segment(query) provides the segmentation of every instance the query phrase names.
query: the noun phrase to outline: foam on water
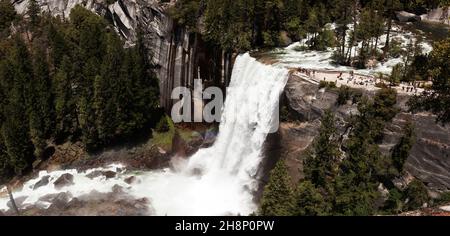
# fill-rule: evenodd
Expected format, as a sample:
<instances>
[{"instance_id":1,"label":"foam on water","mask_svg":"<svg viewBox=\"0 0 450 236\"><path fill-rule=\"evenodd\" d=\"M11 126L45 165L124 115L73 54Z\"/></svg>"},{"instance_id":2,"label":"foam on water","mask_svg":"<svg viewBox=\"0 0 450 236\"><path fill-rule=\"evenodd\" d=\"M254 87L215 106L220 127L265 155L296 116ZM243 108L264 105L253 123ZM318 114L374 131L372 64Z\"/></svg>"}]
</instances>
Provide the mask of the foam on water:
<instances>
[{"instance_id":1,"label":"foam on water","mask_svg":"<svg viewBox=\"0 0 450 236\"><path fill-rule=\"evenodd\" d=\"M20 190L15 191L13 194L15 199L26 197L25 201L22 203L23 207L36 204L44 208L49 206L51 202L41 201L40 198L47 195L60 193L63 192L67 192L71 194L71 197L77 197L88 194L95 190L96 192L103 193L111 192L113 186L117 185L126 187L126 183L121 178L114 178L108 179L104 176L99 176L95 178L90 178L87 176L95 171L113 171L118 173L118 175L124 172L124 166L119 164L114 164L103 168L97 168L84 171L80 171L73 169L61 170L49 172L45 171L40 171L37 177L30 180L25 183ZM59 189L55 189L54 182L64 174L70 174L74 177L73 181L75 184L62 187ZM8 210L9 208L7 205L9 199L6 195L6 187L0 190L3 195L0 195L0 210ZM39 182L44 176L49 176L49 183L38 188L34 189L35 184Z\"/></svg>"},{"instance_id":2,"label":"foam on water","mask_svg":"<svg viewBox=\"0 0 450 236\"><path fill-rule=\"evenodd\" d=\"M373 75L377 73L391 74L393 67L399 63L403 63L404 59L402 56L398 58L389 58L386 62L378 63L378 65L371 69L356 69L352 67L336 65L333 61L332 57L335 50L334 48L330 48L326 51L321 51L307 50L303 51L295 50L299 47L306 45L307 39L302 40L294 43L284 48L276 49L274 51L278 62L275 65L282 67L299 67L307 69L322 70L355 72L362 75ZM391 35L392 40L396 40L401 43L400 47L406 51L409 43L414 43L418 40L418 36L409 31L405 31L400 27L394 26ZM422 53L427 54L431 52L433 48L431 44L427 41L423 41L418 44L422 47ZM381 53L386 40L387 35L385 34L380 37L378 45L378 49ZM335 24L331 24L328 28L333 29L337 26ZM347 32L347 38L350 38L350 29ZM353 51L351 55L356 55L359 53ZM354 25L351 24L347 26L352 29ZM357 47L361 47L361 41Z\"/></svg>"},{"instance_id":3,"label":"foam on water","mask_svg":"<svg viewBox=\"0 0 450 236\"><path fill-rule=\"evenodd\" d=\"M288 73L287 69L264 65L247 54L237 57L233 70L231 81L227 93L227 98L222 115L220 130L215 143L212 147L200 150L188 159L174 158L173 168L150 172L145 172L137 175L138 181L130 185L123 181L131 175L123 172L123 166L117 165L80 172L76 170L65 170L48 173L44 171L40 173L38 177L25 183L22 189L14 193L14 197L28 197L23 204L36 204L45 207L49 206L50 202L39 202L39 198L48 194L63 192L70 192L75 197L88 194L93 190L103 193L111 191L114 185L122 186L127 193L134 197L139 198L145 197L149 199L151 210L148 214L163 215L248 215L256 210L257 206L253 198L254 194L257 190L260 165L263 159L261 151L267 135L277 123L277 115L279 98L288 80ZM67 186L59 190L54 189L54 181L65 172L74 175L74 185ZM109 179L102 177L91 179L86 176L96 170L114 170L119 173L115 178ZM32 190L35 184L45 175L50 175L50 181L48 185ZM0 196L0 209L6 210L9 199L5 196Z\"/></svg>"}]
</instances>

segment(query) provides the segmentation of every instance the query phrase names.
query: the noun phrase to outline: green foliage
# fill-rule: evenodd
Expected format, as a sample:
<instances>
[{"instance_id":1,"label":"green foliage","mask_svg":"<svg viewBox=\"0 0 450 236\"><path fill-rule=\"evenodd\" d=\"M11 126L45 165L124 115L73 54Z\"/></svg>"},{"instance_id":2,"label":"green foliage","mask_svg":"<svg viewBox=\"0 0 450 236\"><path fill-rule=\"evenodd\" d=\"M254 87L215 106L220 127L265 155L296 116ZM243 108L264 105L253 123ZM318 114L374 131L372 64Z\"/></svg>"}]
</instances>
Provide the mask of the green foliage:
<instances>
[{"instance_id":1,"label":"green foliage","mask_svg":"<svg viewBox=\"0 0 450 236\"><path fill-rule=\"evenodd\" d=\"M296 198L294 214L296 216L319 216L328 215L331 208L330 202L327 202L321 192L309 181L302 181L298 186L296 190L296 193L295 200Z\"/></svg>"},{"instance_id":2,"label":"green foliage","mask_svg":"<svg viewBox=\"0 0 450 236\"><path fill-rule=\"evenodd\" d=\"M14 7L10 0L0 0L0 33L2 33L5 29L9 28L10 25L13 20L16 19L17 15Z\"/></svg>"},{"instance_id":3,"label":"green foliage","mask_svg":"<svg viewBox=\"0 0 450 236\"><path fill-rule=\"evenodd\" d=\"M196 0L181 0L176 2L175 6L173 8L169 9L169 13L178 24L185 26L190 30L195 31L197 28L197 22L199 14L199 9L200 1Z\"/></svg>"},{"instance_id":4,"label":"green foliage","mask_svg":"<svg viewBox=\"0 0 450 236\"><path fill-rule=\"evenodd\" d=\"M389 51L390 56L395 57L393 58L398 58L404 54L405 53L401 45L401 42L398 40L393 39L391 42L390 47L390 53Z\"/></svg>"},{"instance_id":5,"label":"green foliage","mask_svg":"<svg viewBox=\"0 0 450 236\"><path fill-rule=\"evenodd\" d=\"M36 0L29 0L28 3L27 13L30 19L30 23L32 27L36 27L39 23L40 19L39 20L40 14L40 7Z\"/></svg>"},{"instance_id":6,"label":"green foliage","mask_svg":"<svg viewBox=\"0 0 450 236\"><path fill-rule=\"evenodd\" d=\"M380 90L376 93L372 107L372 116L381 118L382 120L386 122L390 121L395 117L399 110L395 105L396 105L397 101L397 93L395 89L393 89L386 88Z\"/></svg>"},{"instance_id":7,"label":"green foliage","mask_svg":"<svg viewBox=\"0 0 450 236\"><path fill-rule=\"evenodd\" d=\"M328 89L332 89L336 88L336 83L334 82L320 81L319 84L319 89L325 88Z\"/></svg>"},{"instance_id":8,"label":"green foliage","mask_svg":"<svg viewBox=\"0 0 450 236\"><path fill-rule=\"evenodd\" d=\"M402 212L405 204L404 205L405 198L404 193L399 190L395 188L389 191L389 195L387 200L385 204L385 210L390 214L398 214Z\"/></svg>"},{"instance_id":9,"label":"green foliage","mask_svg":"<svg viewBox=\"0 0 450 236\"><path fill-rule=\"evenodd\" d=\"M170 130L169 123L167 120L168 118L165 116L163 116L158 123L155 128L155 130L159 133L164 133L169 131Z\"/></svg>"},{"instance_id":10,"label":"green foliage","mask_svg":"<svg viewBox=\"0 0 450 236\"><path fill-rule=\"evenodd\" d=\"M424 204L428 202L429 198L427 190L424 184L420 181L416 179L414 179L408 186L406 190L407 195L409 200L407 204L408 209L410 210L419 208L423 206Z\"/></svg>"},{"instance_id":11,"label":"green foliage","mask_svg":"<svg viewBox=\"0 0 450 236\"><path fill-rule=\"evenodd\" d=\"M270 216L287 216L292 215L293 208L294 202L294 193L291 186L291 181L288 173L287 168L283 160L279 160L274 168L271 172L270 179L268 183L265 187L263 197L261 201L260 212L261 215Z\"/></svg>"},{"instance_id":12,"label":"green foliage","mask_svg":"<svg viewBox=\"0 0 450 236\"><path fill-rule=\"evenodd\" d=\"M337 46L336 45L336 41L334 31L333 31L329 29L325 29L320 32L319 32L318 36L315 41L313 46L312 49L320 51L326 51L328 48Z\"/></svg>"},{"instance_id":13,"label":"green foliage","mask_svg":"<svg viewBox=\"0 0 450 236\"><path fill-rule=\"evenodd\" d=\"M392 72L389 78L389 81L391 86L395 86L399 85L402 80L403 80L404 66L401 62L393 67Z\"/></svg>"},{"instance_id":14,"label":"green foliage","mask_svg":"<svg viewBox=\"0 0 450 236\"><path fill-rule=\"evenodd\" d=\"M321 187L325 187L328 181L329 180L335 177L337 169L337 163L341 155L338 144L334 116L331 111L326 111L322 119L322 124L319 130L319 136L315 139L312 150L308 154L305 160L304 167L305 175L307 179L317 186Z\"/></svg>"},{"instance_id":15,"label":"green foliage","mask_svg":"<svg viewBox=\"0 0 450 236\"><path fill-rule=\"evenodd\" d=\"M144 46L143 39L139 31L136 46L125 48L118 35L108 25L103 18L77 5L71 12L69 22L47 16L43 17L35 7L36 1L31 1L29 9L30 20L26 19L18 23L25 26L17 28L18 32L10 38L0 38L0 119L1 132L0 139L0 173L6 175L0 177L9 177L15 173L19 174L29 169L33 160L42 156L51 140L59 143L70 139L74 141L81 140L89 152L106 146L113 145L137 134L151 132L150 128L160 116L155 116L159 101L158 81L149 62L149 53ZM34 39L25 41L21 38L27 37L32 30Z\"/></svg>"},{"instance_id":16,"label":"green foliage","mask_svg":"<svg viewBox=\"0 0 450 236\"><path fill-rule=\"evenodd\" d=\"M428 78L427 74L429 69L428 66L428 56L424 55L415 55L413 59L412 60L411 64L408 68L406 76L403 79L403 81L410 82L416 81L427 80Z\"/></svg>"},{"instance_id":17,"label":"green foliage","mask_svg":"<svg viewBox=\"0 0 450 236\"><path fill-rule=\"evenodd\" d=\"M30 131L32 140L36 149L36 156L40 157L42 154L46 146L46 140L51 136L54 129L55 112L53 102L54 97L53 96L50 78L48 65L46 61L46 56L43 50L37 47L33 56L33 78L30 83L28 94L29 100L29 105L28 109L30 122Z\"/></svg>"},{"instance_id":18,"label":"green foliage","mask_svg":"<svg viewBox=\"0 0 450 236\"><path fill-rule=\"evenodd\" d=\"M30 104L26 97L29 82L31 81L33 72L29 54L25 44L19 37L15 37L11 47L8 51L8 58L3 61L1 69L6 71L0 72L2 83L2 90L6 100L2 104L2 113L1 138L3 138L4 147L7 157L4 157L6 162L5 166L11 168L11 170L5 170L1 172L12 172L16 174L22 174L30 165L34 158L33 154L34 150L29 133L29 121L26 107Z\"/></svg>"},{"instance_id":19,"label":"green foliage","mask_svg":"<svg viewBox=\"0 0 450 236\"><path fill-rule=\"evenodd\" d=\"M436 201L435 203L440 204L446 204L450 202L450 192L446 192L442 193Z\"/></svg>"},{"instance_id":20,"label":"green foliage","mask_svg":"<svg viewBox=\"0 0 450 236\"><path fill-rule=\"evenodd\" d=\"M177 2L170 12L178 24L186 26L191 32L195 32L199 31L197 25L199 17L204 17L204 22L205 38L214 44L219 46L226 51L243 51L259 47L268 47L279 46L285 40L280 40L280 36L282 32L287 32L287 35L293 40L299 40L305 36L307 32L314 34L311 44L318 48L323 48L331 44L332 40L332 32L323 30L325 24L331 21L327 8L331 8L334 5L328 1L284 0L255 0L251 1L243 0L209 0L205 1L193 0L176 1Z\"/></svg>"},{"instance_id":21,"label":"green foliage","mask_svg":"<svg viewBox=\"0 0 450 236\"><path fill-rule=\"evenodd\" d=\"M450 122L450 93L448 92L450 89L450 38L436 43L432 52L430 53L428 61L428 73L421 76L424 78L432 77L433 84L430 90L425 91L421 96L413 98L409 103L412 111L417 111L424 110L434 112L437 116L437 120L444 123Z\"/></svg>"},{"instance_id":22,"label":"green foliage","mask_svg":"<svg viewBox=\"0 0 450 236\"><path fill-rule=\"evenodd\" d=\"M348 100L352 97L352 94L349 87L347 86L341 86L339 89L337 101L337 105L341 106L346 104Z\"/></svg>"},{"instance_id":23,"label":"green foliage","mask_svg":"<svg viewBox=\"0 0 450 236\"><path fill-rule=\"evenodd\" d=\"M78 122L77 111L76 107L77 103L76 99L74 99L74 92L71 86L70 74L71 68L70 64L70 60L66 55L62 61L60 66L56 72L53 79L53 88L55 95L55 111L56 115L55 134L56 139L59 140L63 139L69 136L74 133L78 128Z\"/></svg>"},{"instance_id":24,"label":"green foliage","mask_svg":"<svg viewBox=\"0 0 450 236\"><path fill-rule=\"evenodd\" d=\"M400 174L403 170L403 168L404 164L409 156L410 151L412 147L415 143L415 136L414 127L412 123L408 122L403 129L403 135L400 140L398 144L393 148L392 154L392 158L394 166L396 167Z\"/></svg>"}]
</instances>

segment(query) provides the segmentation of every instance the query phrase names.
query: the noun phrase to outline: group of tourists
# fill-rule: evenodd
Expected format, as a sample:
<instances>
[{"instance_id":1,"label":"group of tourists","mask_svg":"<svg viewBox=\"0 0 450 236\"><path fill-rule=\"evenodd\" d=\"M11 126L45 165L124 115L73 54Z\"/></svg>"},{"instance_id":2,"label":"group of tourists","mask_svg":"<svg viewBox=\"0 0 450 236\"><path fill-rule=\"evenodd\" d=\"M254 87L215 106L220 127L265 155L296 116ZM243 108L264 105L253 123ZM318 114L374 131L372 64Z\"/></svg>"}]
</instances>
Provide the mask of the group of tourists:
<instances>
[{"instance_id":1,"label":"group of tourists","mask_svg":"<svg viewBox=\"0 0 450 236\"><path fill-rule=\"evenodd\" d=\"M307 69L299 67L298 69L297 67L297 72L307 75L309 77L311 77L311 75L314 79L315 77L316 72L315 70Z\"/></svg>"},{"instance_id":2,"label":"group of tourists","mask_svg":"<svg viewBox=\"0 0 450 236\"><path fill-rule=\"evenodd\" d=\"M375 77L359 75L356 75L354 71L347 72L349 73L343 72L336 72L338 73L336 77L335 84L337 85L338 81L345 81L347 85L361 86L368 87L373 86L375 87L379 81L383 82L383 80ZM407 93L419 93L418 88L423 84L420 82L412 82L401 85L401 90ZM316 70L311 69L299 68L295 68L297 72L305 75L313 79L317 78L316 77ZM324 81L328 81L326 76L322 78ZM348 76L345 75L348 74Z\"/></svg>"}]
</instances>

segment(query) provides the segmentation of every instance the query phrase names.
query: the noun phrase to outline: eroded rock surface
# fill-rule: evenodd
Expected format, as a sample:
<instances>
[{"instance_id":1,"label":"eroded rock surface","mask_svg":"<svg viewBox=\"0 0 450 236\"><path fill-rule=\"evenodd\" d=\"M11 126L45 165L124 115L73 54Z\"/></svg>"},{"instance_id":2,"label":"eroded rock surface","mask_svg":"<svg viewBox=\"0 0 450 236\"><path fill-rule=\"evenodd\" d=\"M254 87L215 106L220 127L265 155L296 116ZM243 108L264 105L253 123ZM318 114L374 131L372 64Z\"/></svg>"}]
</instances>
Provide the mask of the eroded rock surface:
<instances>
[{"instance_id":1,"label":"eroded rock surface","mask_svg":"<svg viewBox=\"0 0 450 236\"><path fill-rule=\"evenodd\" d=\"M74 179L73 175L72 175L68 173L61 175L54 183L54 185L56 189L60 189L66 186L73 185L74 183Z\"/></svg>"}]
</instances>

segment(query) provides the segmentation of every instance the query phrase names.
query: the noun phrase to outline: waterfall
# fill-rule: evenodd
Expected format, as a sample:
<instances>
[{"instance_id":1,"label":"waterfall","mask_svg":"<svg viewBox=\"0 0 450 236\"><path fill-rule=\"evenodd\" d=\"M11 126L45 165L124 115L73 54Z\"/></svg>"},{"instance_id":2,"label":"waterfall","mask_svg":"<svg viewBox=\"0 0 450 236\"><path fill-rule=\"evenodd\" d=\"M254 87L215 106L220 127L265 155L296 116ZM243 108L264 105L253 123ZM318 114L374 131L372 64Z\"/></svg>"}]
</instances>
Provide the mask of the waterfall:
<instances>
[{"instance_id":1,"label":"waterfall","mask_svg":"<svg viewBox=\"0 0 450 236\"><path fill-rule=\"evenodd\" d=\"M188 159L174 158L173 168L157 171L147 172L139 176L140 181L125 190L134 197L144 197L148 199L153 215L196 215L200 216L233 215L248 215L257 210L257 206L253 198L258 186L259 169L262 162L262 150L266 137L273 129L274 124L278 129L277 116L279 98L287 82L288 74L287 69L265 65L257 61L248 54L244 54L237 57L233 70L230 85L227 91L227 99L225 103L218 135L215 144L209 148L202 149ZM82 182L86 185L94 186L101 183L88 183ZM115 180L106 180L110 181L117 181L118 186L125 183ZM65 191L70 191L70 185Z\"/></svg>"},{"instance_id":2,"label":"waterfall","mask_svg":"<svg viewBox=\"0 0 450 236\"><path fill-rule=\"evenodd\" d=\"M265 140L273 125L274 112L278 112L278 104L280 95L287 81L288 75L288 70L265 65L258 62L247 53L236 58L224 108L218 136L215 143L212 147L200 150L178 168L176 172L149 173L142 182L144 193L152 193L151 201L157 215L226 215L249 214L256 210L256 206L253 200L253 194L257 187L257 172L262 160L261 151Z\"/></svg>"}]
</instances>

